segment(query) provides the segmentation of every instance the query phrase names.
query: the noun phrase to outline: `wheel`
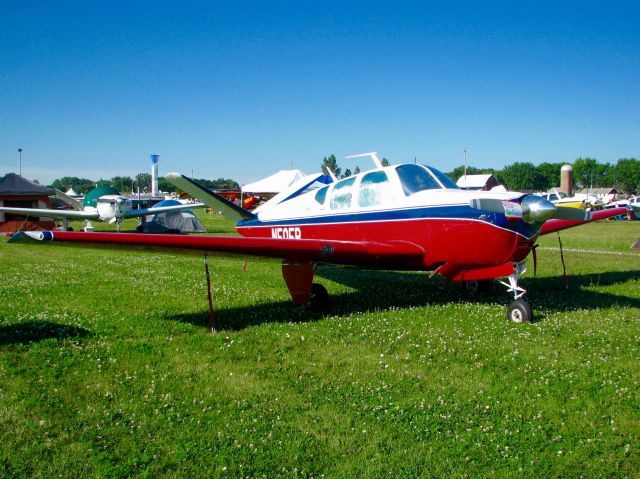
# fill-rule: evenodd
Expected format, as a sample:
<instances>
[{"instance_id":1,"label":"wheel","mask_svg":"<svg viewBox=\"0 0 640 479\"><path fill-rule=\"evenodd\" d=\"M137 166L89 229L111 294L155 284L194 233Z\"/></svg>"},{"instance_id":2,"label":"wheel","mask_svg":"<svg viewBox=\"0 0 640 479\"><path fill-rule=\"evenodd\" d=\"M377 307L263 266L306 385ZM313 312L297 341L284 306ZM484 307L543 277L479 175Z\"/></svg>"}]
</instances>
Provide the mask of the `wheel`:
<instances>
[{"instance_id":1,"label":"wheel","mask_svg":"<svg viewBox=\"0 0 640 479\"><path fill-rule=\"evenodd\" d=\"M330 298L328 293L326 289L323 285L316 283L312 283L311 289L310 296L306 306L312 310L323 311L328 309L330 305Z\"/></svg>"},{"instance_id":2,"label":"wheel","mask_svg":"<svg viewBox=\"0 0 640 479\"><path fill-rule=\"evenodd\" d=\"M531 307L527 302L521 299L517 299L509 305L507 315L510 320L515 323L530 322L533 320L533 315Z\"/></svg>"},{"instance_id":3,"label":"wheel","mask_svg":"<svg viewBox=\"0 0 640 479\"><path fill-rule=\"evenodd\" d=\"M489 289L491 283L487 280L470 280L463 282L464 290L469 294L473 296L474 295L486 293Z\"/></svg>"}]
</instances>

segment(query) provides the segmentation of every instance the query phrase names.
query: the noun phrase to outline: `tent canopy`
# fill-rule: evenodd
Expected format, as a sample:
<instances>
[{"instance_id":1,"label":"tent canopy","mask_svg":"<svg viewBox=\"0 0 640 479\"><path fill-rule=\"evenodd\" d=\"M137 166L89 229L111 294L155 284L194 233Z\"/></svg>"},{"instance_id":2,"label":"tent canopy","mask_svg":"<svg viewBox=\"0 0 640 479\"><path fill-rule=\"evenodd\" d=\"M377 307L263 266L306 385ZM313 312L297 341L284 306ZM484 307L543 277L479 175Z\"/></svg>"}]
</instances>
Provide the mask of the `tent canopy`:
<instances>
[{"instance_id":1,"label":"tent canopy","mask_svg":"<svg viewBox=\"0 0 640 479\"><path fill-rule=\"evenodd\" d=\"M305 176L302 171L296 169L294 170L282 170L270 176L252 183L247 184L242 186L242 193L278 193L286 189L294 183Z\"/></svg>"}]
</instances>

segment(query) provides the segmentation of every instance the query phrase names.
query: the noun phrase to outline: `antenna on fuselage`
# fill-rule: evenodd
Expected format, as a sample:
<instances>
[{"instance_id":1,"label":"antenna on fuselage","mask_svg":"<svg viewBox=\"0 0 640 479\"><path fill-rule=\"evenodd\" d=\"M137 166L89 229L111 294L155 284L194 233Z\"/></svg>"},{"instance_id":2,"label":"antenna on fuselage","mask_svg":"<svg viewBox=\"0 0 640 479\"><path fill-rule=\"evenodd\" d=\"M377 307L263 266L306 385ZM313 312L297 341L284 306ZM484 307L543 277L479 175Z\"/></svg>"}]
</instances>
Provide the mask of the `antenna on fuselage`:
<instances>
[{"instance_id":1,"label":"antenna on fuselage","mask_svg":"<svg viewBox=\"0 0 640 479\"><path fill-rule=\"evenodd\" d=\"M371 153L355 154L357 155L346 156L347 159L363 157L370 157L374 163L377 169L378 168L383 168L383 166L377 155L377 152L369 152Z\"/></svg>"}]
</instances>

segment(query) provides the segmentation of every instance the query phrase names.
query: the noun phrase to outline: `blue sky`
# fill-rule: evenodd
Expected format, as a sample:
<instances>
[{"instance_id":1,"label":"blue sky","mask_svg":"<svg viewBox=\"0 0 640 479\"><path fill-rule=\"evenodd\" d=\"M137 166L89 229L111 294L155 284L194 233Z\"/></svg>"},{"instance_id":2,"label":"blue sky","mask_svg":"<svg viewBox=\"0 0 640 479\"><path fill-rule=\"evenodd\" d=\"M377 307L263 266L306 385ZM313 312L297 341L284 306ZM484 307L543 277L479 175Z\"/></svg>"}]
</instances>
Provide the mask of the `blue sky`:
<instances>
[{"instance_id":1,"label":"blue sky","mask_svg":"<svg viewBox=\"0 0 640 479\"><path fill-rule=\"evenodd\" d=\"M230 177L244 184L293 165L307 173L317 171L323 156L334 153L343 169L356 165L343 156L374 151L396 163L417 159L447 171L463 163L462 147L467 147L470 165L498 168L516 161L569 162L582 155L613 162L622 157L640 157L640 2L379 2L375 1L149 2L87 1L34 2L23 0L0 3L0 175L18 170L18 147L23 148L22 175L46 183L62 176L104 178L148 172L152 152L160 155L160 175L173 170L208 178ZM367 160L358 159L360 167L368 167Z\"/></svg>"}]
</instances>

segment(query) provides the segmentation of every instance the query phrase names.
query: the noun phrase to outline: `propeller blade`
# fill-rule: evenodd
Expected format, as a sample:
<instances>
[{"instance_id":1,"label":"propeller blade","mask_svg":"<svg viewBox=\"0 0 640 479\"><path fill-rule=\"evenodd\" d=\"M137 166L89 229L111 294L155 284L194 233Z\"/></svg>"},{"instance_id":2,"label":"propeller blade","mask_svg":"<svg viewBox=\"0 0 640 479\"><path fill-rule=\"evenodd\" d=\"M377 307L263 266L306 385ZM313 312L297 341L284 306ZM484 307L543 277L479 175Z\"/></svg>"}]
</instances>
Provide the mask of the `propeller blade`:
<instances>
[{"instance_id":1,"label":"propeller blade","mask_svg":"<svg viewBox=\"0 0 640 479\"><path fill-rule=\"evenodd\" d=\"M563 207L557 207L556 212L553 217L555 219L572 220L583 221L587 221L591 219L591 212L579 208Z\"/></svg>"}]
</instances>

